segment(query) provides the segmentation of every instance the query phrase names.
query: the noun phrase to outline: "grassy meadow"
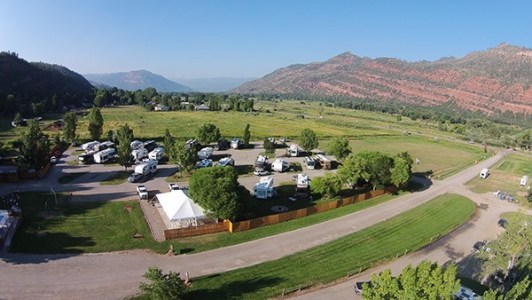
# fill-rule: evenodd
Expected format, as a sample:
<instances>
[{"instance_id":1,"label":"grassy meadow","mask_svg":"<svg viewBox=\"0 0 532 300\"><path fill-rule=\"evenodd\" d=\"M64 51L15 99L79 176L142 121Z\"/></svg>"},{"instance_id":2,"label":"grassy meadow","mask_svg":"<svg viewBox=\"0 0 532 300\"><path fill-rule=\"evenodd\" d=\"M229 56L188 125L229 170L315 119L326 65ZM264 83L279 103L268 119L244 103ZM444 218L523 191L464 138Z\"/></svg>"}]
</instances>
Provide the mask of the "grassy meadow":
<instances>
[{"instance_id":1,"label":"grassy meadow","mask_svg":"<svg viewBox=\"0 0 532 300\"><path fill-rule=\"evenodd\" d=\"M498 190L502 192L507 192L514 196L517 201L524 202L525 198L524 195L526 186L520 186L520 180L523 175L529 175L529 180L527 186L532 186L532 156L520 153L511 153L507 155L494 166L490 170L490 175L485 179L475 178L468 182L468 187L474 192L479 193L494 192Z\"/></svg>"}]
</instances>

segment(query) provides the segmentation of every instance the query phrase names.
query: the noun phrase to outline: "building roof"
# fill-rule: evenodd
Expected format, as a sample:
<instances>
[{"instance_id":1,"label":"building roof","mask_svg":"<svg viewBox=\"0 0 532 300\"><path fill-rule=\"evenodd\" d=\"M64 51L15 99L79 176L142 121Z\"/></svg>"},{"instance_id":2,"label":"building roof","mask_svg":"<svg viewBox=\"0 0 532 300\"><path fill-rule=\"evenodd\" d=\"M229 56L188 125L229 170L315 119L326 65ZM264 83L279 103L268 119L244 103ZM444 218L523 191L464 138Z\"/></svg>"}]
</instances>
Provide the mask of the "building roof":
<instances>
[{"instance_id":1,"label":"building roof","mask_svg":"<svg viewBox=\"0 0 532 300\"><path fill-rule=\"evenodd\" d=\"M157 194L156 196L164 211L170 221L177 221L185 219L197 218L201 218L205 217L204 210L189 197L188 191L184 190L175 190L170 192Z\"/></svg>"}]
</instances>

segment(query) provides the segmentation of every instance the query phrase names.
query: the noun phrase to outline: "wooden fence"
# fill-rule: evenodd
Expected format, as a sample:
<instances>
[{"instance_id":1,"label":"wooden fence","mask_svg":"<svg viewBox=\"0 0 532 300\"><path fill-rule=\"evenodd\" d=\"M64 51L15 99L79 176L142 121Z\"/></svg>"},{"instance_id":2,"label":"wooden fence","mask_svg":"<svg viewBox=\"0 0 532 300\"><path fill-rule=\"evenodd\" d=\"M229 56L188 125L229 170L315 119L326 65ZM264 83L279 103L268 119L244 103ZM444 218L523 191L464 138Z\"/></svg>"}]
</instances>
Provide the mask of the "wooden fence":
<instances>
[{"instance_id":1,"label":"wooden fence","mask_svg":"<svg viewBox=\"0 0 532 300\"><path fill-rule=\"evenodd\" d=\"M238 232L275 224L295 219L330 210L362 201L389 193L396 190L393 186L382 190L377 190L368 192L354 196L341 199L336 201L332 201L321 203L305 208L267 216L238 222L233 223L227 220L223 222L211 224L207 224L194 227L171 229L164 230L165 240L173 239L196 236L215 233L226 231L233 232Z\"/></svg>"},{"instance_id":2,"label":"wooden fence","mask_svg":"<svg viewBox=\"0 0 532 300\"><path fill-rule=\"evenodd\" d=\"M229 226L229 222L223 221L225 222L214 223L210 224L206 224L192 227L184 228L168 229L164 230L165 240L175 239L180 238L196 236L215 233L226 231L228 231Z\"/></svg>"},{"instance_id":3,"label":"wooden fence","mask_svg":"<svg viewBox=\"0 0 532 300\"><path fill-rule=\"evenodd\" d=\"M305 208L273 215L237 222L233 223L229 221L229 232L238 232L275 224L303 217L337 208L359 202L395 191L395 188L391 187L381 190L377 190L354 196L341 199L336 201L332 201L321 203Z\"/></svg>"}]
</instances>

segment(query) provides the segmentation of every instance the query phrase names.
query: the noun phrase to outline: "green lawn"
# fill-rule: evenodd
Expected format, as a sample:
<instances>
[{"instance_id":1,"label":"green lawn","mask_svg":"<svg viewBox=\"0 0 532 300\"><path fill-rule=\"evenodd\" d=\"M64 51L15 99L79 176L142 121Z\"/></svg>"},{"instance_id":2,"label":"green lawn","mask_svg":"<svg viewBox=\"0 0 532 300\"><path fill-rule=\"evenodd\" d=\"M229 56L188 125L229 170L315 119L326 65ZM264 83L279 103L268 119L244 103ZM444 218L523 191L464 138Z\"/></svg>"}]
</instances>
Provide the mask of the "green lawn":
<instances>
[{"instance_id":1,"label":"green lawn","mask_svg":"<svg viewBox=\"0 0 532 300\"><path fill-rule=\"evenodd\" d=\"M119 172L114 172L111 176L100 182L101 185L118 185L123 183L127 181L127 179L131 174L131 172L125 171L117 171Z\"/></svg>"},{"instance_id":2,"label":"green lawn","mask_svg":"<svg viewBox=\"0 0 532 300\"><path fill-rule=\"evenodd\" d=\"M61 184L65 184L69 183L78 178L88 173L89 172L76 172L72 173L68 173L58 178L58 182Z\"/></svg>"},{"instance_id":3,"label":"green lawn","mask_svg":"<svg viewBox=\"0 0 532 300\"><path fill-rule=\"evenodd\" d=\"M524 201L525 199L524 195L526 187L520 186L520 180L523 175L528 175L530 179L529 180L528 186L530 186L532 182L532 156L519 153L513 153L506 156L490 169L490 175L485 179L475 178L468 182L467 185L473 192L478 193L494 192L498 190L502 192L507 192L514 196L517 201Z\"/></svg>"},{"instance_id":4,"label":"green lawn","mask_svg":"<svg viewBox=\"0 0 532 300\"><path fill-rule=\"evenodd\" d=\"M291 289L300 285L307 285L328 283L345 276L349 273L357 270L369 268L373 265L395 257L407 251L412 252L426 245L436 236L443 236L468 220L475 210L475 204L460 195L443 195L412 210L390 219L332 242L277 260L241 269L194 279L190 290L187 294L187 299L264 299L279 296L284 289Z\"/></svg>"},{"instance_id":5,"label":"green lawn","mask_svg":"<svg viewBox=\"0 0 532 300\"><path fill-rule=\"evenodd\" d=\"M10 251L12 252L35 253L75 253L115 251L142 248L152 249L158 252L165 252L169 247L169 242L158 243L153 240L142 211L138 202L134 201L123 202L73 203L64 202L66 196L58 193L58 206L55 208L53 195L49 193L22 193L21 198L21 206L24 216L22 224L15 236ZM48 206L48 210L46 214L46 206ZM137 238L133 237L137 234Z\"/></svg>"}]
</instances>

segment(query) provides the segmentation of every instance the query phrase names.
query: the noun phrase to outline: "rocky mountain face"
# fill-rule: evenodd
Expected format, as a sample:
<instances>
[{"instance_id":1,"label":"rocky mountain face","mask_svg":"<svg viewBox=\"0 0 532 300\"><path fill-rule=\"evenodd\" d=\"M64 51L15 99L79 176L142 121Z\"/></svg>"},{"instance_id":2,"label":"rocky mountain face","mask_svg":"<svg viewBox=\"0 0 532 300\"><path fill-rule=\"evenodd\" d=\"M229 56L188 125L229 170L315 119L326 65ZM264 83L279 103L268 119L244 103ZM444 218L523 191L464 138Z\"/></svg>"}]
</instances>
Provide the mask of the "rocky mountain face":
<instances>
[{"instance_id":1,"label":"rocky mountain face","mask_svg":"<svg viewBox=\"0 0 532 300\"><path fill-rule=\"evenodd\" d=\"M154 88L160 92L192 92L192 89L176 82L169 80L164 77L144 70L114 73L102 74L88 74L84 75L89 81L107 86L116 87L121 89L133 91L150 87Z\"/></svg>"},{"instance_id":2,"label":"rocky mountain face","mask_svg":"<svg viewBox=\"0 0 532 300\"><path fill-rule=\"evenodd\" d=\"M246 83L232 91L239 93L252 94L275 94L298 95L327 96L342 95L371 100L393 100L416 105L429 106L451 103L463 109L482 112L487 115L507 111L532 115L532 49L504 44L484 51L474 52L462 58L447 57L433 62L424 61L418 62L408 62L392 58L381 58L373 59L357 56L350 53L343 53L324 62L294 65L279 69L257 80Z\"/></svg>"}]
</instances>

